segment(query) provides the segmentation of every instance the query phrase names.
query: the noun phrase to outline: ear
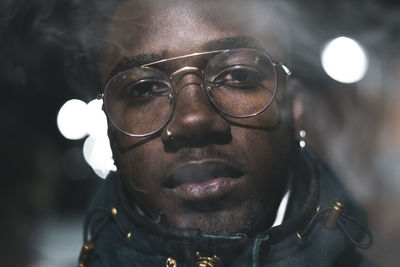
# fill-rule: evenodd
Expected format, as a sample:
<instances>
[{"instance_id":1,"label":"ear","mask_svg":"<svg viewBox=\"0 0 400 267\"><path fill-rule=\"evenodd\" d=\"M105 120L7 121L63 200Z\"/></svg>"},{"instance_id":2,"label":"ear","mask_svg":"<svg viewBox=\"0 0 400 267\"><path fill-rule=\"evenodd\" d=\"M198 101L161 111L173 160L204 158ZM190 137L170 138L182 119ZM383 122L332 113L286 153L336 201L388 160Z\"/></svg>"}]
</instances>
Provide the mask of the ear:
<instances>
[{"instance_id":1,"label":"ear","mask_svg":"<svg viewBox=\"0 0 400 267\"><path fill-rule=\"evenodd\" d=\"M292 113L293 111L294 127L296 132L298 132L302 129L304 128L304 121L303 112L304 108L303 107L303 103L302 98L300 93L299 93L295 95L293 99L293 108Z\"/></svg>"}]
</instances>

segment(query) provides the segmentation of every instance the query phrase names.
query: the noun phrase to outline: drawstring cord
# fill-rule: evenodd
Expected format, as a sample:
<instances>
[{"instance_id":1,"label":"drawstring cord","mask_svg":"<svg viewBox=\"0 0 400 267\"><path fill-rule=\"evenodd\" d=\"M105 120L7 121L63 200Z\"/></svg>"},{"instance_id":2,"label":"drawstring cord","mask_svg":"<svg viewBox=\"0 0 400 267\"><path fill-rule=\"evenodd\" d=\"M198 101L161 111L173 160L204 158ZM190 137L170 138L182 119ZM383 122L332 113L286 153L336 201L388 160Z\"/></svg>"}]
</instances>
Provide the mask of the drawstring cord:
<instances>
[{"instance_id":1,"label":"drawstring cord","mask_svg":"<svg viewBox=\"0 0 400 267\"><path fill-rule=\"evenodd\" d=\"M308 233L311 229L311 228L320 215L320 214L324 213L332 208L328 207L327 208L321 209L318 208L316 214L315 214L307 225L303 233L297 232L297 236L302 240L305 240L305 238L308 234Z\"/></svg>"},{"instance_id":2,"label":"drawstring cord","mask_svg":"<svg viewBox=\"0 0 400 267\"><path fill-rule=\"evenodd\" d=\"M336 201L333 205L334 206L321 209L318 207L316 214L312 218L302 233L298 232L297 233L298 238L304 241L307 235L318 218L322 214L326 216L325 227L328 229L334 229L338 225L340 230L349 241L357 247L362 249L366 249L370 247L373 243L373 238L372 234L367 227L357 220L341 212L344 206L340 201ZM368 237L368 241L366 244L360 243L354 240L345 227L345 223L344 219L345 219L357 225L366 233Z\"/></svg>"},{"instance_id":3,"label":"drawstring cord","mask_svg":"<svg viewBox=\"0 0 400 267\"><path fill-rule=\"evenodd\" d=\"M117 216L117 210L114 208L109 209L100 207L94 209L89 213L85 219L84 226L84 242L90 242L90 241L95 239L100 232L102 230L106 223L108 223L111 218L116 224L122 235L128 239L129 239L131 235L132 234L124 229L124 228L121 224ZM108 216L105 218L89 240L88 230L89 228L89 224L92 217L99 212L103 212L107 213Z\"/></svg>"},{"instance_id":4,"label":"drawstring cord","mask_svg":"<svg viewBox=\"0 0 400 267\"><path fill-rule=\"evenodd\" d=\"M340 219L338 222L339 227L348 239L356 246L362 249L367 249L372 246L373 242L373 238L372 234L369 230L368 228L363 225L358 221L355 219L344 214L341 216L352 222L360 226L367 235L368 237L368 243L364 244L356 242L351 236L348 232L346 228L345 228L343 223Z\"/></svg>"},{"instance_id":5,"label":"drawstring cord","mask_svg":"<svg viewBox=\"0 0 400 267\"><path fill-rule=\"evenodd\" d=\"M258 267L259 265L259 260L260 248L263 242L265 242L269 239L269 235L263 235L265 236L260 236L255 239L254 242L252 250L252 267ZM237 240L241 239L246 238L246 234L226 235L217 235L203 234L203 237L214 239ZM205 266L210 266L208 265L204 265ZM203 265L199 265L199 266L203 266Z\"/></svg>"},{"instance_id":6,"label":"drawstring cord","mask_svg":"<svg viewBox=\"0 0 400 267\"><path fill-rule=\"evenodd\" d=\"M260 248L263 242L269 240L269 235L264 235L266 236L262 236L258 237L255 239L252 251L252 267L258 267L259 265L259 260Z\"/></svg>"},{"instance_id":7,"label":"drawstring cord","mask_svg":"<svg viewBox=\"0 0 400 267\"><path fill-rule=\"evenodd\" d=\"M126 231L120 222L117 216L117 209L113 208L110 209L98 207L89 212L85 219L84 224L84 231L83 235L84 241L79 258L79 267L85 267L90 254L94 247L94 242L98 235L107 223L111 220L115 222L119 230L123 236L128 240L131 236L131 232ZM89 237L89 230L90 222L93 216L100 212L106 213L107 216L103 219L97 228L92 233L91 237Z\"/></svg>"},{"instance_id":8,"label":"drawstring cord","mask_svg":"<svg viewBox=\"0 0 400 267\"><path fill-rule=\"evenodd\" d=\"M247 235L239 233L240 234L228 235L215 235L203 233L202 236L206 238L215 239L235 240L237 240L242 239L247 237Z\"/></svg>"},{"instance_id":9,"label":"drawstring cord","mask_svg":"<svg viewBox=\"0 0 400 267\"><path fill-rule=\"evenodd\" d=\"M263 235L265 236L260 236L255 239L254 242L252 250L252 267L258 267L259 265L259 260L260 248L263 242L269 240L269 235ZM248 237L244 234L226 235L220 235L202 234L203 237L214 239L237 240L239 240ZM200 265L198 266L202 266L204 265ZM209 265L205 265L203 266L207 266Z\"/></svg>"}]
</instances>

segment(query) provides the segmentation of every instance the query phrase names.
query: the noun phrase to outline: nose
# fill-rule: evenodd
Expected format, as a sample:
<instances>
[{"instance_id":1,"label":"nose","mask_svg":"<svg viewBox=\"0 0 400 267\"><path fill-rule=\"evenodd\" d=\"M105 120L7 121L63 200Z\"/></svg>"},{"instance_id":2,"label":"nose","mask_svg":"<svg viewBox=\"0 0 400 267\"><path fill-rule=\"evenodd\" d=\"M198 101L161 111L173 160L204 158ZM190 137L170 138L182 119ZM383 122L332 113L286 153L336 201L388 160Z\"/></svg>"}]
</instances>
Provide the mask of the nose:
<instances>
[{"instance_id":1,"label":"nose","mask_svg":"<svg viewBox=\"0 0 400 267\"><path fill-rule=\"evenodd\" d=\"M168 124L162 131L161 138L163 142L167 147L177 149L181 147L199 147L211 144L222 144L229 143L231 139L231 128L229 122L224 119L217 111L209 100L204 90L201 85L201 78L196 74L191 73L183 76L175 85L175 108L173 116Z\"/></svg>"}]
</instances>

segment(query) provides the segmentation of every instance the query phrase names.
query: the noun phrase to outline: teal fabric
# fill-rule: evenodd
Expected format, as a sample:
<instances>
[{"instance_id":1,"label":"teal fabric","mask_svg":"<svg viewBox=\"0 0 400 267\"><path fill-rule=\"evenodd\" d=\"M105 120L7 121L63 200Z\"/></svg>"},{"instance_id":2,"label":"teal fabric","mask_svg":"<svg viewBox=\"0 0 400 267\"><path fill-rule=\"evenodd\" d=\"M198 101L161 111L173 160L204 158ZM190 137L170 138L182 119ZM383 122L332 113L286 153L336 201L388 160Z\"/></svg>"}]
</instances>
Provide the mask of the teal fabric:
<instances>
[{"instance_id":1,"label":"teal fabric","mask_svg":"<svg viewBox=\"0 0 400 267\"><path fill-rule=\"evenodd\" d=\"M106 179L94 202L93 207L117 208L118 212L117 216L123 227L133 234L128 241L112 220L106 224L94 241L95 246L86 265L90 267L166 266L166 258L173 257L177 262L179 267L190 266L195 266L195 254L198 250L202 256L210 256L216 254L220 259L215 266L249 266L253 267L268 266L272 267L297 266L358 266L363 267L374 266L358 254L352 245L339 229L326 229L322 221L317 222L303 242L297 236L297 231L302 231L311 219L317 206L324 207L330 207L335 199L341 199L345 204L344 213L360 221L365 225L365 216L355 202L336 178L322 162L312 152L307 152L315 171L315 176L311 179L307 177L300 177L293 181L292 192L283 224L279 226L268 229L257 236L249 237L244 234L215 236L197 231L177 231L176 229L162 230L158 224L150 222L141 223L130 216L120 192L118 190L118 174L113 174ZM363 237L363 231L357 226L347 222L346 227L354 239L359 240ZM91 227L94 231L104 215L100 214L91 221Z\"/></svg>"}]
</instances>

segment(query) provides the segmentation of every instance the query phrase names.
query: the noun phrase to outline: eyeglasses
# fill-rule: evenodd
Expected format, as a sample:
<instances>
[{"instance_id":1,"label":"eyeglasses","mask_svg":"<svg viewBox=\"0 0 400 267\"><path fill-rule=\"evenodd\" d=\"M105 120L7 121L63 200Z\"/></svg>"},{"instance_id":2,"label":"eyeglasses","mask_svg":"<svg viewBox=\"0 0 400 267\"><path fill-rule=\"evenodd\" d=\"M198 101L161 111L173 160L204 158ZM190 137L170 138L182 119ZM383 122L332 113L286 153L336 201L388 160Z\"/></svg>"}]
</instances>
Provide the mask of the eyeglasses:
<instances>
[{"instance_id":1,"label":"eyeglasses","mask_svg":"<svg viewBox=\"0 0 400 267\"><path fill-rule=\"evenodd\" d=\"M161 60L150 63L121 72L112 77L106 85L103 93L98 98L103 98L105 111L110 121L122 132L133 137L145 137L158 132L167 125L174 111L177 95L186 85L176 88L184 76L189 74L198 76L202 80L198 84L203 88L210 101L220 113L229 117L238 118L247 118L255 116L263 112L272 104L278 89L278 71L283 70L286 76L290 75L289 69L281 63L274 61L271 56L261 50L248 48L210 51L190 54ZM186 66L175 71L168 75L154 66L178 60L201 57L211 56L204 69Z\"/></svg>"}]
</instances>

